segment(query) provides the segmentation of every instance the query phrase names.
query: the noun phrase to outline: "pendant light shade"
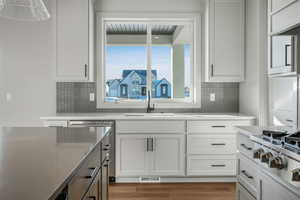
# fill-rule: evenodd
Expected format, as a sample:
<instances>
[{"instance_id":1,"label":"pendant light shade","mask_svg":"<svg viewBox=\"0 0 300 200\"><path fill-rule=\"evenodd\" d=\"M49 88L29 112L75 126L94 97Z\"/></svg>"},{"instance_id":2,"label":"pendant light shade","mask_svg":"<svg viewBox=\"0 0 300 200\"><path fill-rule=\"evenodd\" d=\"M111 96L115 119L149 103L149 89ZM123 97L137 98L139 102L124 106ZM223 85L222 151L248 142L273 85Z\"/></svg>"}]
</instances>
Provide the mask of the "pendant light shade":
<instances>
[{"instance_id":1,"label":"pendant light shade","mask_svg":"<svg viewBox=\"0 0 300 200\"><path fill-rule=\"evenodd\" d=\"M50 18L50 14L47 9L47 8L44 3L43 0L0 0L0 17L4 17L17 20L30 21L39 21L46 20Z\"/></svg>"}]
</instances>

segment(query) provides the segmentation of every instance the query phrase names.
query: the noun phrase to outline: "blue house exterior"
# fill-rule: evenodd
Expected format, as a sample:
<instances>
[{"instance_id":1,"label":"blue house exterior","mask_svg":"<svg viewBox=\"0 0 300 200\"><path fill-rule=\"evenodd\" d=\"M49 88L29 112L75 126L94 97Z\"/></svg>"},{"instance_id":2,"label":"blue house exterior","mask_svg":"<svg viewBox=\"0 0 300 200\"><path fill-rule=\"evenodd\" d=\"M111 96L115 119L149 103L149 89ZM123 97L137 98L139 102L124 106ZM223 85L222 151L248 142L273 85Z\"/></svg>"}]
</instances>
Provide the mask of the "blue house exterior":
<instances>
[{"instance_id":1,"label":"blue house exterior","mask_svg":"<svg viewBox=\"0 0 300 200\"><path fill-rule=\"evenodd\" d=\"M147 98L147 70L123 70L122 75L122 79L113 79L106 82L106 93L107 97L127 98L134 99L143 99ZM160 80L157 80L157 71L152 69L152 91L153 97L158 98L171 98L171 90L172 88L170 83L164 78Z\"/></svg>"}]
</instances>

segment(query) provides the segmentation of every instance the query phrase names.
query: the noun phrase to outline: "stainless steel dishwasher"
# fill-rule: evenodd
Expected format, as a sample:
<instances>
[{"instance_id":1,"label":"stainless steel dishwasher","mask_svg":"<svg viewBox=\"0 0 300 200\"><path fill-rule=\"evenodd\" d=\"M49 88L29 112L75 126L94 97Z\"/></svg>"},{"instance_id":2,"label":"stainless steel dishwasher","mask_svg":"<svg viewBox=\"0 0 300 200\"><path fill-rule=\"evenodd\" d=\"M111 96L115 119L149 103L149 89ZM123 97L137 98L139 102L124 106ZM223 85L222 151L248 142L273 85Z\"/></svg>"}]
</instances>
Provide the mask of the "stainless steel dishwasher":
<instances>
[{"instance_id":1,"label":"stainless steel dishwasher","mask_svg":"<svg viewBox=\"0 0 300 200\"><path fill-rule=\"evenodd\" d=\"M109 141L109 142L111 145L110 155L109 172L109 179L110 183L114 183L115 181L115 125L114 121L95 120L70 120L68 124L68 127L105 127L109 126L112 127L112 134L110 134Z\"/></svg>"}]
</instances>

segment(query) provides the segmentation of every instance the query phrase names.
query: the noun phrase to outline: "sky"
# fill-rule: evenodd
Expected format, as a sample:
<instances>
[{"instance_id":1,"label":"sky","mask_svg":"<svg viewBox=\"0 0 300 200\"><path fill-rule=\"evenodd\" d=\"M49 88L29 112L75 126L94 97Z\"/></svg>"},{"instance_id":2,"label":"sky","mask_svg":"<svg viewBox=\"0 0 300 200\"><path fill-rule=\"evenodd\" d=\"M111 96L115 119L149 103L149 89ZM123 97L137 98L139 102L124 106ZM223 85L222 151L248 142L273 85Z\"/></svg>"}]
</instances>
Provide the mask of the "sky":
<instances>
[{"instance_id":1,"label":"sky","mask_svg":"<svg viewBox=\"0 0 300 200\"><path fill-rule=\"evenodd\" d=\"M124 69L142 69L146 70L147 55L147 51L145 46L107 46L106 51L106 80L113 79L120 79ZM171 64L172 63L171 56L171 46L152 46L152 69L157 70L157 78L160 79L165 78L171 82L171 78L172 74L171 69L172 69ZM189 55L187 55L185 59L186 61L186 66L189 65ZM185 79L188 80L187 76Z\"/></svg>"}]
</instances>

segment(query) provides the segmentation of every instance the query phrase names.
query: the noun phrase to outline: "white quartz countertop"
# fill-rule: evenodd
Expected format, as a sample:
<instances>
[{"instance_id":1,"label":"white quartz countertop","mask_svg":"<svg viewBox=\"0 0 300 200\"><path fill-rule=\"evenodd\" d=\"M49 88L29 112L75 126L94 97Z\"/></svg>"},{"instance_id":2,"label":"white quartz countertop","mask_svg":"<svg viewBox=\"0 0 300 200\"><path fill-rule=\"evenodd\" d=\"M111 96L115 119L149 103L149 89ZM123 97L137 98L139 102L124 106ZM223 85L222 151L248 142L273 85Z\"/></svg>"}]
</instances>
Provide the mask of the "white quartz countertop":
<instances>
[{"instance_id":1,"label":"white quartz countertop","mask_svg":"<svg viewBox=\"0 0 300 200\"><path fill-rule=\"evenodd\" d=\"M255 120L255 116L250 116L239 113L64 113L60 114L56 114L49 116L42 117L39 119L46 120Z\"/></svg>"},{"instance_id":2,"label":"white quartz countertop","mask_svg":"<svg viewBox=\"0 0 300 200\"><path fill-rule=\"evenodd\" d=\"M257 135L261 135L262 133L263 128L256 126L236 126L236 127L240 133L241 133L248 136Z\"/></svg>"}]
</instances>

